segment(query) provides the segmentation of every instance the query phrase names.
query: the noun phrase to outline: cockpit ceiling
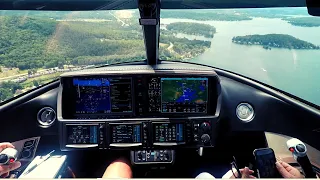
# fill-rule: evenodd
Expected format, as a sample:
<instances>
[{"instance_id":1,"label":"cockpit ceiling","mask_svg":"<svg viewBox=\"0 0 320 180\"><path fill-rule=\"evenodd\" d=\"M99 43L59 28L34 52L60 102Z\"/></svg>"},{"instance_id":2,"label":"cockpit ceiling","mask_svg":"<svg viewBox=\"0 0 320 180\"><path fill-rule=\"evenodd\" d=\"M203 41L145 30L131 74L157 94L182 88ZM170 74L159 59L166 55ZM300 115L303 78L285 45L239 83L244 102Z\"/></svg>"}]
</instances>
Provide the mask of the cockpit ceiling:
<instances>
[{"instance_id":1,"label":"cockpit ceiling","mask_svg":"<svg viewBox=\"0 0 320 180\"><path fill-rule=\"evenodd\" d=\"M94 10L110 10L133 9L138 9L138 0L50 0L52 1L44 0L26 0L22 1L18 0L5 0L0 2L0 9L5 10L58 10L71 11ZM229 0L214 0L216 1L208 0L161 0L161 9L209 9L232 8L254 8L277 7L306 7L308 2L313 3L312 0L292 0Z\"/></svg>"}]
</instances>

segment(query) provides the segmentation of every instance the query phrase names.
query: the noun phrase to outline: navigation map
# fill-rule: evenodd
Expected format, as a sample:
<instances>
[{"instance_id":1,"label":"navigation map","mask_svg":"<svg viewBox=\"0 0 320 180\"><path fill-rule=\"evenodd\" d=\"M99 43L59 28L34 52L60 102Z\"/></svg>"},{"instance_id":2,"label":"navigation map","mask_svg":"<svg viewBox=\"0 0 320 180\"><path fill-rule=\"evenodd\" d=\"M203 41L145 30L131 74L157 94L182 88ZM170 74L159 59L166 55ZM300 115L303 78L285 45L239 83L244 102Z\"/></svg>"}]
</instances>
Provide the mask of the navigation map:
<instances>
[{"instance_id":1,"label":"navigation map","mask_svg":"<svg viewBox=\"0 0 320 180\"><path fill-rule=\"evenodd\" d=\"M205 104L207 103L208 95L208 89L207 85L208 83L208 79L206 78L163 78L161 79L162 93L162 103L166 102L179 103L186 103L201 104Z\"/></svg>"}]
</instances>

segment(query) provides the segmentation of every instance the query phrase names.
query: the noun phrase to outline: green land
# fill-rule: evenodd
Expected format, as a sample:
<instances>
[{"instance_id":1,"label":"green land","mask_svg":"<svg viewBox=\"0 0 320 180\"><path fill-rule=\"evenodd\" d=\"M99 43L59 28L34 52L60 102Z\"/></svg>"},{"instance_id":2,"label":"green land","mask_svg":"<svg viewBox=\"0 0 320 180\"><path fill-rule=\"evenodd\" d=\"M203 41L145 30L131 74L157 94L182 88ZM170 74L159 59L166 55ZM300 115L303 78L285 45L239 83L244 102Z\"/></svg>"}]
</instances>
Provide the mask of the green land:
<instances>
[{"instance_id":1,"label":"green land","mask_svg":"<svg viewBox=\"0 0 320 180\"><path fill-rule=\"evenodd\" d=\"M266 49L276 48L295 49L320 49L320 47L308 42L301 40L289 35L283 34L267 34L265 35L255 35L237 36L232 38L232 42L237 44L246 45L259 45Z\"/></svg>"}]
</instances>

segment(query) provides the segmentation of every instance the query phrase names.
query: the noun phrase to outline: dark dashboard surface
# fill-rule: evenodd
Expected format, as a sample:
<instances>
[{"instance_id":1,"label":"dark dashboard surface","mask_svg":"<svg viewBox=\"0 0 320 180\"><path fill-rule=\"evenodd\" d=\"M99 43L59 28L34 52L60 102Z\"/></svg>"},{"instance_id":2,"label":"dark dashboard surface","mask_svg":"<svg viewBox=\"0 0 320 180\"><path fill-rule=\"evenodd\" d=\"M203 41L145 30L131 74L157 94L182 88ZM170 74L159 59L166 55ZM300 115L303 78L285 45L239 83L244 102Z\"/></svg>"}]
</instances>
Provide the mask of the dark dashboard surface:
<instances>
[{"instance_id":1,"label":"dark dashboard surface","mask_svg":"<svg viewBox=\"0 0 320 180\"><path fill-rule=\"evenodd\" d=\"M61 108L65 106L61 99L62 91L62 86L49 89L43 88L42 94L31 93L25 101L20 100L19 105L1 112L2 119L11 121L3 121L1 132L8 135L11 141L37 136L56 138L60 140L56 145L65 150L82 149L84 146L74 146L73 142L68 141L67 134L81 128L81 132L98 133L85 139L86 145L94 145L100 141L100 127L106 128L102 130L104 144L102 149L134 147L135 148L150 148L159 146L190 147L196 147L203 146L214 147L216 142L224 134L235 132L248 131L256 132L261 131L275 132L299 138L316 148L320 148L320 144L315 137L319 137L319 132L315 130L320 128L319 116L311 108L300 108L286 100L286 95L270 94L270 88L258 86L253 82L244 78L221 70L203 66L184 63L167 62L156 66L136 65L123 65L106 67L76 72L67 73L62 76L62 83L64 78L67 80L74 77L78 78L101 78L106 75L110 77L131 77L132 108L128 108L128 102L124 103L128 98L129 92L121 90L116 96L123 98L120 105L126 104L126 110L122 110L121 116L114 115L118 113L101 113L106 115L96 115L96 110L85 113L76 113L75 109L66 113L66 119ZM134 87L138 86L139 75L143 78L144 97L149 97L148 92L150 76L156 76L161 83L161 78L176 78L177 75L184 78L202 78L215 79L211 84L212 94L208 93L208 110L195 113L164 113L160 111L149 111L149 104L145 105L146 109L139 113L139 108L136 102L138 93ZM51 107L57 114L57 120L49 127L40 126L38 121L37 114L44 107ZM236 113L237 106L242 103L249 103L255 112L253 118L247 122L240 120ZM204 123L210 123L210 128L208 132L205 126L200 132L199 142L194 140L194 126L200 126ZM164 137L158 129L167 129L172 133L176 136ZM209 142L204 144L200 137L204 134L210 134ZM16 134L9 127L13 124L17 124L14 131L21 132ZM147 143L144 143L144 129L147 130ZM115 111L110 107L102 107L109 112ZM0 136L1 141L9 141L5 136ZM73 109L70 103L66 109ZM149 103L145 98L142 103ZM210 92L210 82L207 88ZM114 138L113 129L117 138ZM176 131L183 132L182 135Z\"/></svg>"}]
</instances>

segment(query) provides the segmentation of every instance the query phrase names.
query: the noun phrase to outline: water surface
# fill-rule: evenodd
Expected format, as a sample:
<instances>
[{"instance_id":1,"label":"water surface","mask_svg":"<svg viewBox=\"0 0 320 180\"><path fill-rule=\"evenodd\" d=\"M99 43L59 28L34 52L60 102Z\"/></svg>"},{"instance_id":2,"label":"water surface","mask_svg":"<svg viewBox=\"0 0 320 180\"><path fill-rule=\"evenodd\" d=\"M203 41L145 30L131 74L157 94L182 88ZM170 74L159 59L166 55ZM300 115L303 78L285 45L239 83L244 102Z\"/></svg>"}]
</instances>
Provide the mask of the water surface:
<instances>
[{"instance_id":1,"label":"water surface","mask_svg":"<svg viewBox=\"0 0 320 180\"><path fill-rule=\"evenodd\" d=\"M195 62L210 65L224 69L233 71L268 84L302 98L315 104L320 105L320 50L294 50L273 48L270 50L263 49L262 46L251 46L235 44L231 41L234 36L238 36L258 34L267 34L274 33L291 35L299 39L307 41L320 46L320 27L302 27L294 26L280 19L272 18L257 18L247 21L198 21L187 19L175 19L170 18L161 20L161 24L168 24L174 22L199 22L212 25L216 28L217 32L211 40L211 48L194 60ZM177 37L186 37L190 39L208 40L208 38L188 35L178 33Z\"/></svg>"}]
</instances>

